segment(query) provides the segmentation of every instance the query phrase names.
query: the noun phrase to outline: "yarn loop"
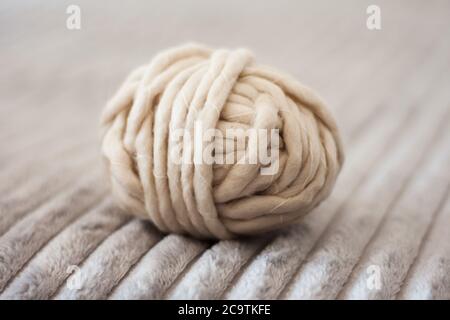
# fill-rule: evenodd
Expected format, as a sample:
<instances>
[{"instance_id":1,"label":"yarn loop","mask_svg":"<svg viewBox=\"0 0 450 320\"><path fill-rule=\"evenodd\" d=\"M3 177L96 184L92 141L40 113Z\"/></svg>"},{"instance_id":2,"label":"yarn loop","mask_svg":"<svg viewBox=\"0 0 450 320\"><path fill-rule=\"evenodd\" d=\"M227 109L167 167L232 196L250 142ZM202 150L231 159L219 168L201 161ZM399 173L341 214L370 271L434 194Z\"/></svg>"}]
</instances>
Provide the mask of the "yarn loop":
<instances>
[{"instance_id":1,"label":"yarn loop","mask_svg":"<svg viewBox=\"0 0 450 320\"><path fill-rule=\"evenodd\" d=\"M159 53L150 63L133 71L104 109L101 119L102 139L102 153L108 168L114 198L121 207L138 216L150 219L155 226L164 232L186 233L199 238L211 238L228 239L241 235L261 233L291 224L315 207L330 194L343 162L343 152L336 124L321 99L309 89L289 76L269 68L255 64L252 54L245 50L213 50L197 44L189 44ZM252 130L269 133L265 140L256 135L248 134ZM213 163L201 160L205 155L221 160ZM204 134L213 128L215 134L204 141ZM269 156L269 163L257 157L262 152ZM229 132L234 134L230 139Z\"/></svg>"}]
</instances>

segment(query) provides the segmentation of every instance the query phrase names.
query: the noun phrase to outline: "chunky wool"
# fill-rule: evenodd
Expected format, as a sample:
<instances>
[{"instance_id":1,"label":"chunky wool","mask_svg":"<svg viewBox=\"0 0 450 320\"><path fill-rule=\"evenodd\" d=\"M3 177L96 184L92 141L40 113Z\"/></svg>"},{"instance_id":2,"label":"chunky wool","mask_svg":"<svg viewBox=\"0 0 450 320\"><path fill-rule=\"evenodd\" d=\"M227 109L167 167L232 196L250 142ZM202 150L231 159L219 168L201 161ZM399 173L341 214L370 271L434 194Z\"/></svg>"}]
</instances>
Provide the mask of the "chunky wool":
<instances>
[{"instance_id":1,"label":"chunky wool","mask_svg":"<svg viewBox=\"0 0 450 320\"><path fill-rule=\"evenodd\" d=\"M342 146L335 122L321 99L311 90L287 75L255 63L252 55L246 50L214 50L198 45L190 44L159 53L149 64L134 70L105 108L101 118L102 140L102 153L107 165L113 195L119 205L130 213L150 219L162 232L186 233L200 238L228 239L241 235L260 233L291 224L315 207L330 194L343 162ZM258 160L254 162L247 161L257 152L255 136L244 134L245 144L235 147L234 141L226 147L216 142L230 141L226 134L230 128L240 133L250 129L266 129L273 133L263 145L271 155L277 155L270 164ZM195 135L197 123L202 125L201 133L211 128L223 134L201 144ZM235 159L231 163L218 161L214 163L195 161L195 154L224 155L226 159ZM277 168L269 174L262 174L262 169Z\"/></svg>"}]
</instances>

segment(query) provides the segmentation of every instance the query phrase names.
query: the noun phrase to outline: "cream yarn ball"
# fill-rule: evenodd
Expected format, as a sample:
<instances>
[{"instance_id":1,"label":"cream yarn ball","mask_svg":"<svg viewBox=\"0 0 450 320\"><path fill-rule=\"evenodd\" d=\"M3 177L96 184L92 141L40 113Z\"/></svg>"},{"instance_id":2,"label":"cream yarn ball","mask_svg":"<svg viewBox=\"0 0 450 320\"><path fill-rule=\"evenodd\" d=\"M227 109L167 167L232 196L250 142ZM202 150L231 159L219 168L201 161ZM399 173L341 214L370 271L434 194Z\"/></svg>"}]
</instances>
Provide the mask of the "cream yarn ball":
<instances>
[{"instance_id":1,"label":"cream yarn ball","mask_svg":"<svg viewBox=\"0 0 450 320\"><path fill-rule=\"evenodd\" d=\"M292 224L315 207L330 194L343 162L343 154L340 139L335 122L324 104L315 93L286 74L257 64L247 50L213 50L200 45L189 44L162 52L149 63L134 70L104 109L101 120L102 138L102 153L107 166L114 198L121 207L138 216L150 219L157 228L164 232L184 233L200 238L230 239L240 235L257 234ZM270 164L252 156L259 154L255 145L257 141L271 158ZM266 140L248 134L252 129L270 132ZM202 161L204 155L227 160L214 162ZM217 135L205 139L203 135L211 128ZM239 136L244 143L236 147ZM237 133L230 139L226 132ZM264 174L262 169L272 169Z\"/></svg>"}]
</instances>

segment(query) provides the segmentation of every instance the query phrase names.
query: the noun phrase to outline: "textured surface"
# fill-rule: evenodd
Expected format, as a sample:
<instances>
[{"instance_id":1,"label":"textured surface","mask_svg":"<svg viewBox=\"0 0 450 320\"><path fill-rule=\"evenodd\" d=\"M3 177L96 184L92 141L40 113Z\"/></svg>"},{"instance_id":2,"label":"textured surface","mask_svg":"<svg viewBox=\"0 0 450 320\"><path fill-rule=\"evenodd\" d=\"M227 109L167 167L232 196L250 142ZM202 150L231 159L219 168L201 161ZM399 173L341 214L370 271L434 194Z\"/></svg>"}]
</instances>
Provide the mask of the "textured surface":
<instances>
[{"instance_id":1,"label":"textured surface","mask_svg":"<svg viewBox=\"0 0 450 320\"><path fill-rule=\"evenodd\" d=\"M169 5L165 3L132 2L125 8L121 2L81 2L82 30L70 31L65 26L67 1L51 3L2 1L0 9L0 183L0 298L73 298L150 298L277 298L362 299L397 298L450 299L450 216L449 177L450 149L450 40L446 33L450 26L448 1L381 1L382 31L368 31L365 25L367 1L331 2L250 2L243 7L239 1L230 1L222 8L209 1L196 1L188 7L183 0ZM160 234L148 223L124 215L111 203L98 154L98 119L101 109L131 69L148 61L158 50L192 40L218 46L247 46L256 53L259 61L289 72L324 96L336 116L346 148L347 160L331 197L298 224L281 231L256 238L228 241L206 242L180 236ZM372 288L373 273L380 275L380 286Z\"/></svg>"}]
</instances>

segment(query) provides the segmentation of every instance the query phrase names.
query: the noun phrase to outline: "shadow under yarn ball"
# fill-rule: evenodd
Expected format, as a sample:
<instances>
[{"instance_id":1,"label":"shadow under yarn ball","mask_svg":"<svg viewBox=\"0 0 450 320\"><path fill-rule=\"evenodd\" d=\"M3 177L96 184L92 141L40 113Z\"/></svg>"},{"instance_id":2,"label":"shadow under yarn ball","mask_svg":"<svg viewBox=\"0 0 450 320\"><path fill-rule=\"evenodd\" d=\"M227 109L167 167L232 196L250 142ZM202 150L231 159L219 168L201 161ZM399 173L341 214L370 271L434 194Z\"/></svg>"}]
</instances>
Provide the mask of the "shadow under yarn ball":
<instances>
[{"instance_id":1,"label":"shadow under yarn ball","mask_svg":"<svg viewBox=\"0 0 450 320\"><path fill-rule=\"evenodd\" d=\"M131 213L151 220L155 226L163 232L186 233L199 238L229 239L237 236L261 233L291 224L315 207L330 194L343 162L343 152L336 124L324 104L317 95L291 77L278 71L255 63L252 55L245 49L230 51L222 49L214 50L194 43L161 52L150 63L134 70L104 109L101 120L102 138L102 153L108 168L113 196L120 206Z\"/></svg>"}]
</instances>

